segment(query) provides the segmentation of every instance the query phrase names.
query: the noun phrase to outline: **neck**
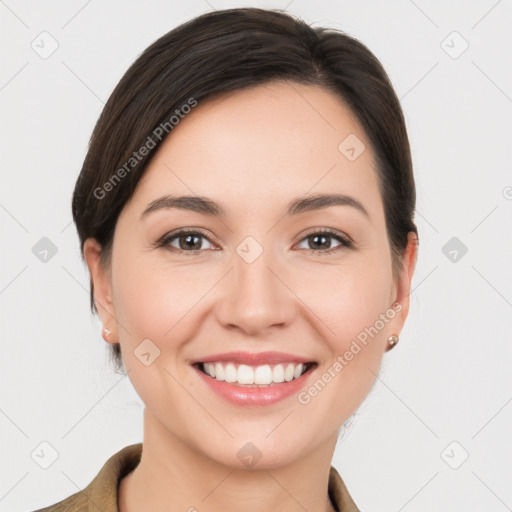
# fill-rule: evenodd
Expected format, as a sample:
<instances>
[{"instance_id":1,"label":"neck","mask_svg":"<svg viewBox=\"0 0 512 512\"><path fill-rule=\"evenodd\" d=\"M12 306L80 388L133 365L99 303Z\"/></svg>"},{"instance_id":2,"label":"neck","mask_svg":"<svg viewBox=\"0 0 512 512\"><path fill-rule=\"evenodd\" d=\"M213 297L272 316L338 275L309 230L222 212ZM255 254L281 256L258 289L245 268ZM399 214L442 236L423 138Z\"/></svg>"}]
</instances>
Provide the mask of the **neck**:
<instances>
[{"instance_id":1,"label":"neck","mask_svg":"<svg viewBox=\"0 0 512 512\"><path fill-rule=\"evenodd\" d=\"M291 512L301 509L316 512L335 511L327 494L330 465L337 439L336 435L312 452L284 466L271 469L242 469L226 466L194 450L167 430L145 408L144 415L144 436L142 456L139 465L121 480L119 488L119 512L135 512L139 510L194 512L203 510L229 512L238 512L242 507L245 512L259 512L263 510L279 510L283 512Z\"/></svg>"}]
</instances>

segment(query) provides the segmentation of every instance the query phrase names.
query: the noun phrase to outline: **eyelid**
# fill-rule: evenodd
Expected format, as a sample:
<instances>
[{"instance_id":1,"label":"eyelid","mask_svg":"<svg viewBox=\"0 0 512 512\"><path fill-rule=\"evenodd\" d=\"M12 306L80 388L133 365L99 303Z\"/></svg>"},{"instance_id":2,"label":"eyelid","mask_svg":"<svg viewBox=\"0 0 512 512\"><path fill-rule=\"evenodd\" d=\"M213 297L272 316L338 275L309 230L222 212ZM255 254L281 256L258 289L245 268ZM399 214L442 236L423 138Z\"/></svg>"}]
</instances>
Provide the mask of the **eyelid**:
<instances>
[{"instance_id":1,"label":"eyelid","mask_svg":"<svg viewBox=\"0 0 512 512\"><path fill-rule=\"evenodd\" d=\"M170 247L170 250L174 250L180 252L202 252L207 249L193 250L188 251L175 248L168 245L173 238L177 238L186 234L199 234L209 242L214 245L219 245L218 243L214 242L204 229L200 228L179 228L163 235L155 244L158 247ZM293 247L304 240L309 236L315 234L326 234L336 239L340 242L342 248L353 248L355 244L351 237L333 228L317 227L308 229L306 232L301 233L300 237L294 242ZM335 252L341 248L336 247L331 249L321 250L305 249L318 254L328 254L332 252ZM208 249L212 251L217 249Z\"/></svg>"},{"instance_id":2,"label":"eyelid","mask_svg":"<svg viewBox=\"0 0 512 512\"><path fill-rule=\"evenodd\" d=\"M298 243L302 242L306 238L311 235L316 234L326 234L331 236L339 240L342 245L346 248L354 248L355 244L351 237L333 228L323 228L315 227L317 228L312 228L301 234L300 236L294 244L294 246ZM319 253L327 253L330 249L322 251L312 251Z\"/></svg>"},{"instance_id":3,"label":"eyelid","mask_svg":"<svg viewBox=\"0 0 512 512\"><path fill-rule=\"evenodd\" d=\"M173 238L177 238L185 234L199 234L209 242L214 245L219 245L210 238L212 238L206 231L201 228L179 228L163 235L155 244L158 247L166 247ZM180 249L175 248L171 247L171 251L172 250L187 252ZM202 252L202 250L198 250L197 252ZM190 253L195 251L191 250Z\"/></svg>"}]
</instances>

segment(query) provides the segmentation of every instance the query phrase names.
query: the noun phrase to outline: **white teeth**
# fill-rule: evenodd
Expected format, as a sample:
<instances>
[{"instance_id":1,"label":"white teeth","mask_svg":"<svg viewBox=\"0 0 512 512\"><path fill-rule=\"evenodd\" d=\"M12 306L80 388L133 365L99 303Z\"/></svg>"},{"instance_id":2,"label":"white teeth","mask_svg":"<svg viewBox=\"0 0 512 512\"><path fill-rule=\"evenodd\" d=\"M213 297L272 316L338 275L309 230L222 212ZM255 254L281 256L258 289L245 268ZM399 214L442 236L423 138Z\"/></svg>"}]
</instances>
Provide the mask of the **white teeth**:
<instances>
[{"instance_id":1,"label":"white teeth","mask_svg":"<svg viewBox=\"0 0 512 512\"><path fill-rule=\"evenodd\" d=\"M284 377L287 382L292 381L294 376L294 372L295 366L291 363L289 363L286 368L284 373Z\"/></svg>"},{"instance_id":2,"label":"white teeth","mask_svg":"<svg viewBox=\"0 0 512 512\"><path fill-rule=\"evenodd\" d=\"M225 368L225 374L224 374L226 382L231 383L236 382L237 378L237 371L233 363L228 363Z\"/></svg>"},{"instance_id":3,"label":"white teeth","mask_svg":"<svg viewBox=\"0 0 512 512\"><path fill-rule=\"evenodd\" d=\"M225 375L224 370L221 364L220 363L216 363L215 366L215 378L220 381L226 380L225 379Z\"/></svg>"},{"instance_id":4,"label":"white teeth","mask_svg":"<svg viewBox=\"0 0 512 512\"><path fill-rule=\"evenodd\" d=\"M205 363L204 366L205 372L212 377L215 377L214 365L210 363Z\"/></svg>"},{"instance_id":5,"label":"white teeth","mask_svg":"<svg viewBox=\"0 0 512 512\"><path fill-rule=\"evenodd\" d=\"M279 364L274 367L273 372L272 380L276 383L280 383L284 382L284 370L283 365Z\"/></svg>"},{"instance_id":6,"label":"white teeth","mask_svg":"<svg viewBox=\"0 0 512 512\"><path fill-rule=\"evenodd\" d=\"M303 363L299 364L295 367L293 376L295 377L293 378L298 378L302 374L303 368Z\"/></svg>"},{"instance_id":7,"label":"white teeth","mask_svg":"<svg viewBox=\"0 0 512 512\"><path fill-rule=\"evenodd\" d=\"M254 383L260 385L267 385L271 383L273 377L273 373L269 365L262 366L258 366L254 374Z\"/></svg>"},{"instance_id":8,"label":"white teeth","mask_svg":"<svg viewBox=\"0 0 512 512\"><path fill-rule=\"evenodd\" d=\"M276 383L289 382L300 377L304 372L306 366L302 363L296 364L292 363L272 365L262 365L254 367L248 365L240 364L237 369L233 363L203 363L204 372L216 380L245 385L267 386Z\"/></svg>"},{"instance_id":9,"label":"white teeth","mask_svg":"<svg viewBox=\"0 0 512 512\"><path fill-rule=\"evenodd\" d=\"M245 365L240 365L238 369L237 376L237 382L241 384L254 384L254 373L253 369L249 366Z\"/></svg>"}]
</instances>

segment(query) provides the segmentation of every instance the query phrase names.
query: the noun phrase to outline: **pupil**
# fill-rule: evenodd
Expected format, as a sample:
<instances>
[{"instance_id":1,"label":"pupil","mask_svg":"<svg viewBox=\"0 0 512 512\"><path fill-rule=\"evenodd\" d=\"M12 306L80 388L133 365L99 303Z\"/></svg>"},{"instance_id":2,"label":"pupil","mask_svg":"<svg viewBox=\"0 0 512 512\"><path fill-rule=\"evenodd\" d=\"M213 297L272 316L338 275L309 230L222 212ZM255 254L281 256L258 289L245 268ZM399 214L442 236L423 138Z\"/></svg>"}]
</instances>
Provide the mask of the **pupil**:
<instances>
[{"instance_id":1,"label":"pupil","mask_svg":"<svg viewBox=\"0 0 512 512\"><path fill-rule=\"evenodd\" d=\"M200 248L200 244L199 242L199 247L193 248L195 247L190 247L194 245L195 244L191 243L191 240L195 238L198 239L199 237L195 235L187 235L184 237L181 238L185 238L185 244L188 246L184 248L186 249L184 250L191 250L198 249Z\"/></svg>"},{"instance_id":2,"label":"pupil","mask_svg":"<svg viewBox=\"0 0 512 512\"><path fill-rule=\"evenodd\" d=\"M320 243L321 248L329 248L329 244L330 245L328 241L329 237L321 234L322 235L313 235L310 237L310 241L315 241L312 243L316 244L316 241L319 239L323 239L324 243Z\"/></svg>"}]
</instances>

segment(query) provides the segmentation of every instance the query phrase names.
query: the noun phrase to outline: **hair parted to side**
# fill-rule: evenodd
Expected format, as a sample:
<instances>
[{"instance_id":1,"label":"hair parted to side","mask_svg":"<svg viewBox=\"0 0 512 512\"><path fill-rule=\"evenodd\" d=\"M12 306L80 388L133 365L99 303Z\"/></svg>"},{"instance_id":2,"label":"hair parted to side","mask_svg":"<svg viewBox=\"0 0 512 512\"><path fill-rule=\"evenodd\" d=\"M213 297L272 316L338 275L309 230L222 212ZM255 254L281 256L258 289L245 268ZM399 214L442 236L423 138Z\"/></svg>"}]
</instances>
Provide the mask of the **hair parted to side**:
<instances>
[{"instance_id":1,"label":"hair parted to side","mask_svg":"<svg viewBox=\"0 0 512 512\"><path fill-rule=\"evenodd\" d=\"M187 105L200 104L202 99L275 80L282 80L323 87L334 93L349 106L370 140L376 163L380 190L382 196L395 276L399 276L409 231L417 234L414 218L416 196L409 142L402 110L391 83L380 62L368 48L355 38L335 29L309 26L306 22L283 11L254 8L235 8L206 13L178 26L151 44L135 61L120 80L108 100L94 128L82 169L76 183L72 200L72 212L79 236L82 259L85 239L93 237L102 245L101 262L107 268L110 263L114 230L120 213L133 194L150 161L165 137L155 137L173 116L177 118ZM118 370L123 367L119 344L111 345L111 356ZM94 302L94 283L90 280L90 312L98 312ZM133 153L146 145L151 150L137 155L137 163L133 162ZM123 178L109 187L105 186L116 173Z\"/></svg>"}]
</instances>

